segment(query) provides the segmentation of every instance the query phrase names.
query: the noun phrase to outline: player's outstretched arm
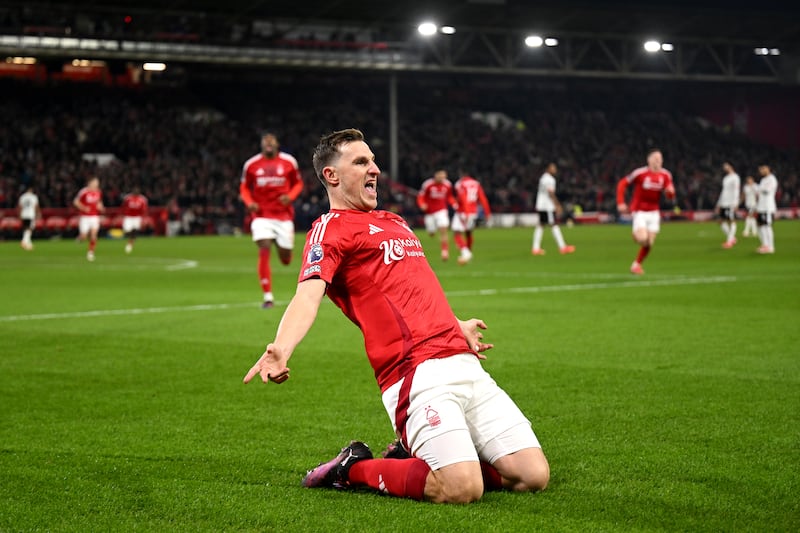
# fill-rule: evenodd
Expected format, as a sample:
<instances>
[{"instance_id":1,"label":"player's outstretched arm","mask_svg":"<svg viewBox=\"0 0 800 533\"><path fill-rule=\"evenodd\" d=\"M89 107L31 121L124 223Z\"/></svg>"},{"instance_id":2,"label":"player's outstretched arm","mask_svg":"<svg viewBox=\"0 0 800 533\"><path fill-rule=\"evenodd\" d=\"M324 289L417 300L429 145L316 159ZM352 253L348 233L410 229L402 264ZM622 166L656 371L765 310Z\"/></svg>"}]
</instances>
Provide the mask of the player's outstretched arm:
<instances>
[{"instance_id":1,"label":"player's outstretched arm","mask_svg":"<svg viewBox=\"0 0 800 533\"><path fill-rule=\"evenodd\" d=\"M286 364L296 346L306 335L315 319L326 289L326 282L320 279L309 279L298 284L296 293L287 307L279 325L274 342L269 344L265 352L244 377L244 383L249 383L258 373L265 384L269 381L281 383L289 379L289 369Z\"/></svg>"},{"instance_id":2,"label":"player's outstretched arm","mask_svg":"<svg viewBox=\"0 0 800 533\"><path fill-rule=\"evenodd\" d=\"M494 347L494 345L490 343L486 343L482 342L483 334L479 329L487 329L486 323L482 320L473 318L465 321L458 319L459 324L466 340L470 348L480 353L488 350ZM487 357L479 354L479 358L484 359Z\"/></svg>"}]
</instances>

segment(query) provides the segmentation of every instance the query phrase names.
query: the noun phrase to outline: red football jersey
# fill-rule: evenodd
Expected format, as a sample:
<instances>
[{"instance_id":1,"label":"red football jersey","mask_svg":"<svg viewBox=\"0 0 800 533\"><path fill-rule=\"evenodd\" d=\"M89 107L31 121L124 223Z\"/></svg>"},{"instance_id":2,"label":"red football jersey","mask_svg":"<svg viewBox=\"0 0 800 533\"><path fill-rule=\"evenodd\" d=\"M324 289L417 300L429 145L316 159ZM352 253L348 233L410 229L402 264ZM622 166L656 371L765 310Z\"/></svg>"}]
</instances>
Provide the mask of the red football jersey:
<instances>
[{"instance_id":1,"label":"red football jersey","mask_svg":"<svg viewBox=\"0 0 800 533\"><path fill-rule=\"evenodd\" d=\"M102 192L99 190L93 190L85 187L80 190L76 196L76 199L89 210L87 211L82 211L81 215L95 216L100 214L99 211L99 206L102 202Z\"/></svg>"},{"instance_id":2,"label":"red football jersey","mask_svg":"<svg viewBox=\"0 0 800 533\"><path fill-rule=\"evenodd\" d=\"M491 213L490 205L482 187L478 181L470 176L463 176L455 183L455 188L458 205L457 212L466 215L476 214L479 202L484 210L484 216L489 217Z\"/></svg>"},{"instance_id":3,"label":"red football jersey","mask_svg":"<svg viewBox=\"0 0 800 533\"><path fill-rule=\"evenodd\" d=\"M328 284L327 295L363 333L366 351L380 388L383 392L423 361L463 353L472 353L441 287L424 254L422 244L400 216L384 211L332 210L315 221L306 239L299 282L318 277Z\"/></svg>"},{"instance_id":4,"label":"red football jersey","mask_svg":"<svg viewBox=\"0 0 800 533\"><path fill-rule=\"evenodd\" d=\"M132 217L144 216L146 214L148 207L148 201L146 197L140 194L134 194L132 193L127 195L123 198L122 205L123 216Z\"/></svg>"},{"instance_id":5,"label":"red football jersey","mask_svg":"<svg viewBox=\"0 0 800 533\"><path fill-rule=\"evenodd\" d=\"M446 209L448 205L455 205L456 203L453 193L453 188L451 183L448 179L438 184L432 177L423 182L422 186L418 194L417 201L418 205L427 204L426 214L429 214Z\"/></svg>"},{"instance_id":6,"label":"red football jersey","mask_svg":"<svg viewBox=\"0 0 800 533\"><path fill-rule=\"evenodd\" d=\"M294 220L294 210L292 204L284 205L278 200L282 195L287 194L293 202L299 195L303 187L303 183L299 174L297 161L293 156L280 151L277 156L272 158L266 158L262 153L254 156L244 163L240 185L240 193L245 204L258 203L259 209L256 216L280 220Z\"/></svg>"},{"instance_id":7,"label":"red football jersey","mask_svg":"<svg viewBox=\"0 0 800 533\"><path fill-rule=\"evenodd\" d=\"M631 211L656 211L660 209L660 200L662 191L673 185L672 176L670 172L663 168L657 172L651 171L647 166L636 169L620 180L617 189L617 204L625 203L625 190L629 184L633 184L634 188L630 208Z\"/></svg>"}]
</instances>

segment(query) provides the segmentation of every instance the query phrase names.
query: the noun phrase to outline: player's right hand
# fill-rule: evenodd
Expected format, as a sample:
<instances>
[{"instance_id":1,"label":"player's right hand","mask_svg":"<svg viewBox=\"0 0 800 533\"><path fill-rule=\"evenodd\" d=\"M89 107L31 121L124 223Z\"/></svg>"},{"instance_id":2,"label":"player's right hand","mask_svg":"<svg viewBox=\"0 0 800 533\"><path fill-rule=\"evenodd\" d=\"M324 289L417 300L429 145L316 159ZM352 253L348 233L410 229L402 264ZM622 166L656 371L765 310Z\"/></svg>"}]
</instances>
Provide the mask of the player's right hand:
<instances>
[{"instance_id":1,"label":"player's right hand","mask_svg":"<svg viewBox=\"0 0 800 533\"><path fill-rule=\"evenodd\" d=\"M262 382L267 383L270 381L279 384L289 379L289 369L285 364L288 358L284 355L282 350L273 344L269 344L266 350L260 358L247 373L243 380L245 384L249 383L257 374L261 376Z\"/></svg>"},{"instance_id":2,"label":"player's right hand","mask_svg":"<svg viewBox=\"0 0 800 533\"><path fill-rule=\"evenodd\" d=\"M255 212L259 211L259 205L256 203L252 203L248 205L248 210L251 212Z\"/></svg>"},{"instance_id":3,"label":"player's right hand","mask_svg":"<svg viewBox=\"0 0 800 533\"><path fill-rule=\"evenodd\" d=\"M621 203L617 205L617 208L618 212L622 213L626 213L628 212L628 208L627 204L623 203Z\"/></svg>"}]
</instances>

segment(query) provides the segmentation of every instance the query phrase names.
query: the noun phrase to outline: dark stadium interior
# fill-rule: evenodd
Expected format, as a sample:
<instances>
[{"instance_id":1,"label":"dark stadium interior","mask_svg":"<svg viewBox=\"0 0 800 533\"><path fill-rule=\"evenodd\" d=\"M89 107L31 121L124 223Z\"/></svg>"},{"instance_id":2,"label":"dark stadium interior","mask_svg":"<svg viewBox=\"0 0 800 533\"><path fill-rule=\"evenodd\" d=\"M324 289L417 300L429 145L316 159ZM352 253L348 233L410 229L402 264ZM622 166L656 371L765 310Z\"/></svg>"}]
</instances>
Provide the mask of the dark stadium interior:
<instances>
[{"instance_id":1,"label":"dark stadium interior","mask_svg":"<svg viewBox=\"0 0 800 533\"><path fill-rule=\"evenodd\" d=\"M625 2L527 2L516 0L443 0L432 2L379 2L127 1L7 2L0 10L0 34L60 35L289 48L289 52L324 42L341 47L405 42L423 16L436 13L440 22L475 31L537 29L573 34L647 34L669 28L668 38L759 41L780 47L782 54L778 82L736 82L670 79L666 77L567 76L435 70L383 72L364 68L231 64L198 60L175 61L165 73L145 73L134 83L109 82L128 72L131 63L122 56L102 57L110 77L101 82L68 80L59 73L70 55L50 52L41 56L45 79L0 78L4 121L0 128L0 208L13 208L22 184L35 183L44 208L65 208L88 175L99 174L109 206L118 205L121 195L139 183L152 204L194 214L196 231L206 231L219 221L238 225L243 215L237 189L241 163L258 150L258 132L266 128L279 132L283 148L297 156L307 187L298 202L298 225L305 226L325 208L324 195L311 169L309 152L322 132L353 125L364 130L384 171L387 185L381 189L382 206L416 218L412 190L437 167L471 173L484 182L492 205L499 212L532 211L535 181L548 160L560 164L559 195L566 205L579 205L585 211L614 211L614 182L641 162L646 148L659 145L676 179L681 209L711 209L718 193L721 162L731 160L743 176L754 174L756 165L769 161L781 181L780 206L798 206L798 151L800 147L800 92L795 74L800 45L800 9L776 3L657 1L632 10ZM395 176L390 172L389 78L396 81L399 159ZM291 40L284 34L234 30L254 20L281 21L272 27L310 33ZM88 153L114 153L117 161L103 167L81 155Z\"/></svg>"}]
</instances>

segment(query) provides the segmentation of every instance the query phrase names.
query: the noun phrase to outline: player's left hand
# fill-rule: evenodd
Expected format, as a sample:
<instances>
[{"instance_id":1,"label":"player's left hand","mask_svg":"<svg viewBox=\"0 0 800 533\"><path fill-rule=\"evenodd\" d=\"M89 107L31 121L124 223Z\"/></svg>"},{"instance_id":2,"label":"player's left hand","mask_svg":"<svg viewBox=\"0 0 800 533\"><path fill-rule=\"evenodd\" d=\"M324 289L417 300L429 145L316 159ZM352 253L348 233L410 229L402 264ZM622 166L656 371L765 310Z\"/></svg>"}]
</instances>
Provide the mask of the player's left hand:
<instances>
[{"instance_id":1,"label":"player's left hand","mask_svg":"<svg viewBox=\"0 0 800 533\"><path fill-rule=\"evenodd\" d=\"M289 205L292 201L289 195L287 194L283 194L279 196L279 200L281 204L285 205Z\"/></svg>"},{"instance_id":2,"label":"player's left hand","mask_svg":"<svg viewBox=\"0 0 800 533\"><path fill-rule=\"evenodd\" d=\"M486 323L482 320L473 318L465 321L459 320L459 324L466 340L470 348L478 353L478 357L481 359L486 359L486 356L480 353L493 348L494 344L482 342L483 336L482 332L478 329L487 329Z\"/></svg>"}]
</instances>

